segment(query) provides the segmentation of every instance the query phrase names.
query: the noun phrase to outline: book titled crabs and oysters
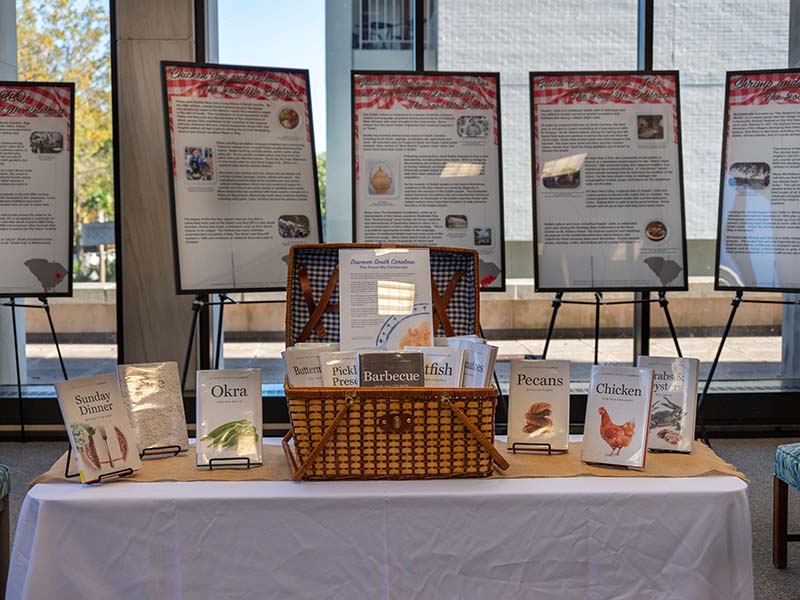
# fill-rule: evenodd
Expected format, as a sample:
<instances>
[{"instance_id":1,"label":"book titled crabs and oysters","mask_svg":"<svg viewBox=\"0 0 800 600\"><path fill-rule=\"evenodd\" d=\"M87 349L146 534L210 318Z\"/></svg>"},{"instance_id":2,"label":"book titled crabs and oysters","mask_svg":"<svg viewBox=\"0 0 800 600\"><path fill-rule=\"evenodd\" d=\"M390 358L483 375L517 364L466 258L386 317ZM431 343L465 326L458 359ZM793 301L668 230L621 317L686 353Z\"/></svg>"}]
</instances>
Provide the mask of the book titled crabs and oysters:
<instances>
[{"instance_id":1,"label":"book titled crabs and oysters","mask_svg":"<svg viewBox=\"0 0 800 600\"><path fill-rule=\"evenodd\" d=\"M691 358L658 357L640 356L638 360L638 367L648 367L654 369L654 380L648 446L650 450L690 453L694 436L697 402L699 360Z\"/></svg>"},{"instance_id":2,"label":"book titled crabs and oysters","mask_svg":"<svg viewBox=\"0 0 800 600\"><path fill-rule=\"evenodd\" d=\"M101 476L130 469L137 470L141 468L136 441L130 427L128 413L119 389L116 375L112 373L55 383L59 403L72 449L76 459L82 483L93 483L99 481Z\"/></svg>"},{"instance_id":3,"label":"book titled crabs and oysters","mask_svg":"<svg viewBox=\"0 0 800 600\"><path fill-rule=\"evenodd\" d=\"M585 462L639 469L643 469L646 462L651 400L653 389L654 373L652 368L604 366L593 366L587 403L581 459Z\"/></svg>"},{"instance_id":4,"label":"book titled crabs and oysters","mask_svg":"<svg viewBox=\"0 0 800 600\"><path fill-rule=\"evenodd\" d=\"M568 450L569 438L570 384L570 362L565 360L512 360L509 387L508 432L508 448L512 449L515 444L524 449L564 452Z\"/></svg>"}]
</instances>

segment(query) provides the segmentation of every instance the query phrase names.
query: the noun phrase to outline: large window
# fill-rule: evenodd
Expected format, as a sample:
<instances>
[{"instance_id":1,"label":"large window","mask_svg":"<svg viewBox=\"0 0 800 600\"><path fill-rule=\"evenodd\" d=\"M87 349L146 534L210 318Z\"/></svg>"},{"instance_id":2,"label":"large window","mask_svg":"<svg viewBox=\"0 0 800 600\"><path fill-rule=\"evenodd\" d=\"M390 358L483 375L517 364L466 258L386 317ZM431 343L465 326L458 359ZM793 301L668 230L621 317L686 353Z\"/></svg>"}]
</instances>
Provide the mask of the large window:
<instances>
[{"instance_id":1,"label":"large window","mask_svg":"<svg viewBox=\"0 0 800 600\"><path fill-rule=\"evenodd\" d=\"M75 172L73 298L51 299L53 321L59 337L68 375L74 377L113 370L116 360L116 301L115 292L116 266L111 97L109 7L104 0L72 0L56 3L45 0L16 0L17 35L16 40L17 76L20 81L55 81L74 82L76 87L74 149ZM21 364L23 384L50 384L63 378L45 312L37 307L18 311L25 327L20 340L25 346L25 358ZM0 349L6 366L13 363L13 345L11 337L0 340ZM1 369L5 376L2 384L16 384L14 371ZM10 320L10 311L4 308L0 318ZM27 304L38 305L38 300L30 299ZM13 79L14 74L10 73L4 78Z\"/></svg>"}]
</instances>

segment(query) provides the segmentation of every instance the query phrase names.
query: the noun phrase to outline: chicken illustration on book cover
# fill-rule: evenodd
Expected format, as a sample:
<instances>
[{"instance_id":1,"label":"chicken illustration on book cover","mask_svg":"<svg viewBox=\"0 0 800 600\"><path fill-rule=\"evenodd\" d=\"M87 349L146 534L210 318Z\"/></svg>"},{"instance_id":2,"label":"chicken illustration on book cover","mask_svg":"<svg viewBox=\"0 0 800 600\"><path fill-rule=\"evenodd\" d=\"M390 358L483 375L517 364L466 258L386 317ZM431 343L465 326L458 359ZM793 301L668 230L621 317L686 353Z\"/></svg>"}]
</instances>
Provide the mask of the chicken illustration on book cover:
<instances>
[{"instance_id":1,"label":"chicken illustration on book cover","mask_svg":"<svg viewBox=\"0 0 800 600\"><path fill-rule=\"evenodd\" d=\"M653 385L653 370L649 368L593 366L590 390L588 395L581 460L587 462L641 469L645 467L650 407Z\"/></svg>"}]
</instances>

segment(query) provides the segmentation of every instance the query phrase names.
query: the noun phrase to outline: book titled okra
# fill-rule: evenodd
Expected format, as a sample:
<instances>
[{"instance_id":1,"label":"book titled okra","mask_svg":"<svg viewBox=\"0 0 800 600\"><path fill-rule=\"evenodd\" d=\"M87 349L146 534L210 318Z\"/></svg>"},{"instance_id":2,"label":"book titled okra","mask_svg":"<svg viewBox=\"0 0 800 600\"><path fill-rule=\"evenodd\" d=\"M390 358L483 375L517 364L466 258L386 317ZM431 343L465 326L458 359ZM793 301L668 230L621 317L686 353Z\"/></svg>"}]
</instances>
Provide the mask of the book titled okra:
<instances>
[{"instance_id":1,"label":"book titled okra","mask_svg":"<svg viewBox=\"0 0 800 600\"><path fill-rule=\"evenodd\" d=\"M226 459L231 461L227 464L236 464L235 460L229 459L246 458L253 464L262 464L262 418L261 369L198 370L197 375L196 395L197 409L197 440L196 449L198 466L208 466L213 459Z\"/></svg>"},{"instance_id":2,"label":"book titled okra","mask_svg":"<svg viewBox=\"0 0 800 600\"><path fill-rule=\"evenodd\" d=\"M424 387L424 359L422 353L416 351L402 352L359 352L359 382L362 387Z\"/></svg>"},{"instance_id":3,"label":"book titled okra","mask_svg":"<svg viewBox=\"0 0 800 600\"><path fill-rule=\"evenodd\" d=\"M59 403L71 445L76 459L82 483L91 483L99 481L101 476L129 469L138 470L141 466L134 435L131 429L128 414L119 389L116 374L105 374L55 383Z\"/></svg>"}]
</instances>

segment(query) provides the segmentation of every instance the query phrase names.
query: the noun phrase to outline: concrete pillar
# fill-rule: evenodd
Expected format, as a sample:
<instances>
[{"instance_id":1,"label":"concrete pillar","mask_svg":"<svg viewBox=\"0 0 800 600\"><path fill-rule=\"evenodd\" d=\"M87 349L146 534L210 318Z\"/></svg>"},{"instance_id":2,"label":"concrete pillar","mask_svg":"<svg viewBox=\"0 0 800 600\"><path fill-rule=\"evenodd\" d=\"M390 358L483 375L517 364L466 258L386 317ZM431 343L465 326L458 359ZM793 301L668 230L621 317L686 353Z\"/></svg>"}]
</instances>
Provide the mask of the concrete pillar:
<instances>
[{"instance_id":1,"label":"concrete pillar","mask_svg":"<svg viewBox=\"0 0 800 600\"><path fill-rule=\"evenodd\" d=\"M800 306L784 305L782 311L782 376L787 377L795 377L800 376L800 344L798 338L800 334ZM792 1L790 7L788 62L789 67L800 67L800 2ZM790 301L800 301L800 294L785 294L784 299Z\"/></svg>"},{"instance_id":2,"label":"concrete pillar","mask_svg":"<svg viewBox=\"0 0 800 600\"><path fill-rule=\"evenodd\" d=\"M170 360L182 363L191 317L191 296L176 296L173 270L171 228L159 61L164 60L194 61L194 4L192 0L118 0L111 5L115 7L116 39L116 107L118 118L117 136L119 169L118 185L121 214L117 217L121 224L121 278L118 295L121 304L120 335L120 359L128 363ZM191 364L189 382L194 380Z\"/></svg>"},{"instance_id":3,"label":"concrete pillar","mask_svg":"<svg viewBox=\"0 0 800 600\"><path fill-rule=\"evenodd\" d=\"M0 81L16 81L18 77L17 64L16 19L15 0L0 0ZM16 374L13 339L12 316L10 308L0 306L0 385L16 384ZM27 379L27 373L25 355L25 316L24 309L16 309L17 333L19 344L20 375L24 384ZM4 303L7 299L0 299Z\"/></svg>"},{"instance_id":4,"label":"concrete pillar","mask_svg":"<svg viewBox=\"0 0 800 600\"><path fill-rule=\"evenodd\" d=\"M352 238L351 208L352 204L351 185L351 104L350 100L351 70L353 66L352 36L353 32L353 2L358 0L342 1L327 0L325 8L326 30L326 90L327 132L327 185L326 220L324 238L326 242L349 242Z\"/></svg>"}]
</instances>

